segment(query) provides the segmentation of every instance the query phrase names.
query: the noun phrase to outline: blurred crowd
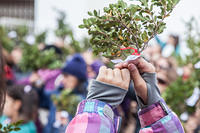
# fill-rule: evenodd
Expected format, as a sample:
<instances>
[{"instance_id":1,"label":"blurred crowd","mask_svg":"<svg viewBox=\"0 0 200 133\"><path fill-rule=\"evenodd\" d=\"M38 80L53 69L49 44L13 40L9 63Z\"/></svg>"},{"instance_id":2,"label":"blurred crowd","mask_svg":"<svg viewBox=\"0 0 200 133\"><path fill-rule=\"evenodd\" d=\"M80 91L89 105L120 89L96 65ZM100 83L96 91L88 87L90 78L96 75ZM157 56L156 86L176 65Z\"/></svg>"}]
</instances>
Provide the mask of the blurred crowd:
<instances>
[{"instance_id":1,"label":"blurred crowd","mask_svg":"<svg viewBox=\"0 0 200 133\"><path fill-rule=\"evenodd\" d=\"M9 52L3 48L3 55L6 62L4 69L6 72L7 89L5 105L2 116L0 118L0 122L4 125L20 120L24 120L19 133L64 133L67 125L75 114L77 104L82 100L86 98L87 90L91 80L95 79L98 74L99 69L102 65L111 66L109 59L99 56L94 56L91 49L88 49L80 53L75 53L67 56L62 68L53 69L45 68L41 68L37 70L25 72L20 69L19 64L23 56L23 49L17 45ZM188 64L180 68L176 60L176 56L180 55L180 46L179 36L175 35L170 35L166 41L161 40L158 36L155 39L155 43L146 48L142 55L143 55L145 59L154 64L157 74L157 79L161 94L165 93L166 90L170 84L177 80L180 76L182 80L186 80L190 77L193 70L191 64ZM136 97L134 98L131 96L135 95L135 92L129 91L122 104L115 110L116 114L122 116L122 120L121 133L136 133L140 130L140 125L136 110L138 110ZM185 112L181 114L180 118L184 124L185 129L187 133L200 133L200 108L198 108L199 96L200 95L199 88L195 88L191 97L196 97L189 101L196 107L194 112L189 114ZM46 45L42 44L37 46L41 53L48 49L52 49L60 56L64 56L61 51L64 46L59 43L57 43L50 45ZM133 87L132 83L129 88Z\"/></svg>"}]
</instances>

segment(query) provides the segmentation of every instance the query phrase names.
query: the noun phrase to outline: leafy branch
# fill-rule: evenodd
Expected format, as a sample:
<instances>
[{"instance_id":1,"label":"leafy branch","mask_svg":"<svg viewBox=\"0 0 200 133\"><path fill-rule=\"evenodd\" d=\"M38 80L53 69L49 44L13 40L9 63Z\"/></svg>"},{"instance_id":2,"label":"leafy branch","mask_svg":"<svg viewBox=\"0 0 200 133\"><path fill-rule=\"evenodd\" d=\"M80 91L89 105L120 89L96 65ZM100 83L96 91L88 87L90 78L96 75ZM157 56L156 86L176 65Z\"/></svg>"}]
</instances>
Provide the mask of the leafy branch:
<instances>
[{"instance_id":1,"label":"leafy branch","mask_svg":"<svg viewBox=\"0 0 200 133\"><path fill-rule=\"evenodd\" d=\"M0 133L9 133L13 131L19 131L20 130L19 126L23 123L23 120L10 124L6 125L8 126L3 126L0 122Z\"/></svg>"},{"instance_id":2,"label":"leafy branch","mask_svg":"<svg viewBox=\"0 0 200 133\"><path fill-rule=\"evenodd\" d=\"M125 56L130 55L130 51L120 51L120 48L129 47L137 48L138 52L141 53L145 48L148 44L151 39L158 34L162 33L166 27L166 23L164 22L165 18L169 16L172 11L179 1L180 0L137 0L138 3L129 5L122 0L118 0L117 4L110 4L109 7L104 7L102 16L99 11L94 10L93 12L88 12L88 15L92 17L87 19L83 19L83 24L78 27L82 28L86 28L91 36L91 40L90 41L92 45L93 50L95 54L103 53L107 57L111 58L120 56L125 55Z\"/></svg>"}]
</instances>

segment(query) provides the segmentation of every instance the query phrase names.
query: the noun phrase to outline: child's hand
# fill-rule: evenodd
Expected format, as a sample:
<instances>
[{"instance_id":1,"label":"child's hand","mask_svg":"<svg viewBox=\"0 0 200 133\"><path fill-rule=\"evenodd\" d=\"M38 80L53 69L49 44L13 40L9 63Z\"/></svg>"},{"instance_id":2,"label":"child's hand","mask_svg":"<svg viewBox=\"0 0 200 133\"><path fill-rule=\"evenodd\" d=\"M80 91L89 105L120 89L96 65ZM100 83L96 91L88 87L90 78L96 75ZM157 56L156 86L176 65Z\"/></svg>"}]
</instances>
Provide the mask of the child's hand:
<instances>
[{"instance_id":1,"label":"child's hand","mask_svg":"<svg viewBox=\"0 0 200 133\"><path fill-rule=\"evenodd\" d=\"M109 68L107 68L104 66L102 66L99 71L99 73L96 79L98 81L102 82L116 86L117 86L124 89L128 90L129 85L130 81L130 73L128 69L121 69L121 70L117 68L116 68L113 70Z\"/></svg>"},{"instance_id":2,"label":"child's hand","mask_svg":"<svg viewBox=\"0 0 200 133\"><path fill-rule=\"evenodd\" d=\"M140 57L135 60L130 61L128 62L122 63L115 65L115 67L120 69L127 68L129 68L127 67L131 64L134 64L136 66L140 73L155 73L155 68L152 64L148 62L144 59L141 57Z\"/></svg>"},{"instance_id":3,"label":"child's hand","mask_svg":"<svg viewBox=\"0 0 200 133\"><path fill-rule=\"evenodd\" d=\"M139 96L143 99L144 103L147 103L148 99L147 83L148 83L147 79L145 79L145 78L141 76L141 74L146 73L155 73L155 69L153 65L142 58L141 57L135 60L131 61L130 61L126 63L121 63L116 65L115 67L120 69L127 68L129 69L131 77L134 83L134 87L136 91L138 96Z\"/></svg>"},{"instance_id":4,"label":"child's hand","mask_svg":"<svg viewBox=\"0 0 200 133\"><path fill-rule=\"evenodd\" d=\"M121 70L117 68L113 70L104 66L102 66L99 71L99 73L96 79L91 82L91 84L88 89L88 93L87 98L88 100L93 99L101 101L110 105L114 108L121 104L125 96L128 91L129 86L130 82L130 73L128 69L121 69Z\"/></svg>"}]
</instances>

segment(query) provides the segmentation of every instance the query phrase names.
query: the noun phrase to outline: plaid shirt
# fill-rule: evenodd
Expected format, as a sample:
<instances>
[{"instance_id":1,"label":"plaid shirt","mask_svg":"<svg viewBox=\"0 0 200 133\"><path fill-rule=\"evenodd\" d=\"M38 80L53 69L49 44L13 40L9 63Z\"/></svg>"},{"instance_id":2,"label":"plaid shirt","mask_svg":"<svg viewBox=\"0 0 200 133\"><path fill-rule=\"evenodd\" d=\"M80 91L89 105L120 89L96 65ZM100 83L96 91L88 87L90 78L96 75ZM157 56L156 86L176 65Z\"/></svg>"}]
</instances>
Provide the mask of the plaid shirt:
<instances>
[{"instance_id":1,"label":"plaid shirt","mask_svg":"<svg viewBox=\"0 0 200 133\"><path fill-rule=\"evenodd\" d=\"M84 100L79 104L77 109L77 113L75 117L69 124L66 130L66 133L117 133L118 131L121 120L120 117L115 116L113 111L111 107L103 102L96 100Z\"/></svg>"},{"instance_id":2,"label":"plaid shirt","mask_svg":"<svg viewBox=\"0 0 200 133\"><path fill-rule=\"evenodd\" d=\"M184 133L184 130L181 124L181 123L175 113L170 110L167 106L164 100L162 98L160 101L151 105L146 108L145 108L138 112L139 117L142 129L141 128L140 133Z\"/></svg>"},{"instance_id":3,"label":"plaid shirt","mask_svg":"<svg viewBox=\"0 0 200 133\"><path fill-rule=\"evenodd\" d=\"M75 118L70 122L66 130L66 133L115 133L119 132L120 123L121 121L120 117L115 116L113 111L111 107L103 102L96 100L84 100L79 104ZM184 131L182 126L177 116L167 107L165 102L162 100L158 102L141 110L138 114L139 116L142 128L139 133L184 133Z\"/></svg>"}]
</instances>

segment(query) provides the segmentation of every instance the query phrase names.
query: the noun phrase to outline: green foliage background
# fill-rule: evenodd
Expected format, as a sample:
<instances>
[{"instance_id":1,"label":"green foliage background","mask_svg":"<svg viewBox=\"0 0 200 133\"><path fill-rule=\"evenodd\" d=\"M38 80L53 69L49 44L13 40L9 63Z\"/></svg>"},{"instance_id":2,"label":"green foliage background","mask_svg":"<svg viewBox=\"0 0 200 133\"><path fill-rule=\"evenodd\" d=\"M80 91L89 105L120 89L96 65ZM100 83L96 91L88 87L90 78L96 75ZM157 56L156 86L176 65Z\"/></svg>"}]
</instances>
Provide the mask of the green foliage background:
<instances>
[{"instance_id":1,"label":"green foliage background","mask_svg":"<svg viewBox=\"0 0 200 133\"><path fill-rule=\"evenodd\" d=\"M183 80L182 77L179 77L175 82L171 84L163 95L163 96L167 102L167 103L172 109L174 111L179 115L184 112L186 111L189 113L194 113L195 109L195 107L190 107L186 105L185 100L189 98L192 94L195 87L196 87L200 88L200 69L196 69L194 66L199 60L200 62L200 34L197 21L193 18L188 22L186 24L187 29L186 34L186 40L188 48L192 51L191 52L189 55L187 55L185 59L179 58L178 59L180 65L182 66L190 64L192 65L192 72L188 80Z\"/></svg>"},{"instance_id":2,"label":"green foliage background","mask_svg":"<svg viewBox=\"0 0 200 133\"><path fill-rule=\"evenodd\" d=\"M76 109L78 104L81 100L80 97L79 97L76 95L67 90L63 90L60 95L56 96L58 95L54 95L53 94L52 99L56 106L58 111L63 111L63 110L67 111L70 115L74 116L76 112Z\"/></svg>"}]
</instances>

